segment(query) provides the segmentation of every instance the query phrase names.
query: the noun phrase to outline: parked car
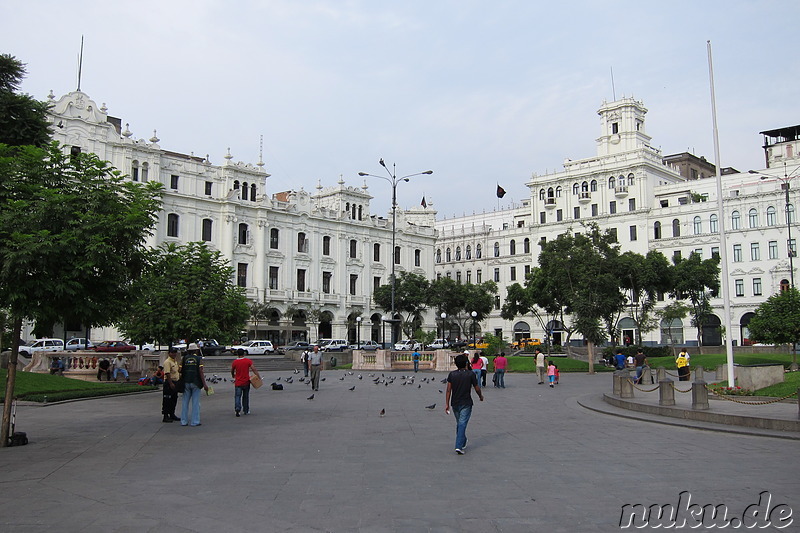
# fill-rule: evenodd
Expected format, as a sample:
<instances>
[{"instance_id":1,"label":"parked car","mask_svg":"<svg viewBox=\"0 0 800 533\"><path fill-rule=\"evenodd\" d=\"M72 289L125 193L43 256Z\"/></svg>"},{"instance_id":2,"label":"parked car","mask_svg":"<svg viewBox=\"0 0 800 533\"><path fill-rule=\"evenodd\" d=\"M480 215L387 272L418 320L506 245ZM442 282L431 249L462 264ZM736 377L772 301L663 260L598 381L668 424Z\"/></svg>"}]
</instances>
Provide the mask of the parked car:
<instances>
[{"instance_id":1,"label":"parked car","mask_svg":"<svg viewBox=\"0 0 800 533\"><path fill-rule=\"evenodd\" d=\"M360 347L358 343L350 344L349 348L353 350L359 349L368 351L372 351L376 350L380 348L380 344L375 341L371 340L365 340L360 342Z\"/></svg>"},{"instance_id":2,"label":"parked car","mask_svg":"<svg viewBox=\"0 0 800 533\"><path fill-rule=\"evenodd\" d=\"M235 353L240 349L244 350L246 355L258 355L271 354L275 352L275 349L271 341L265 340L251 340L239 345L235 345L230 347L231 352Z\"/></svg>"},{"instance_id":3,"label":"parked car","mask_svg":"<svg viewBox=\"0 0 800 533\"><path fill-rule=\"evenodd\" d=\"M300 351L310 350L314 347L311 343L304 341L293 341L288 344L283 346L279 346L277 350L281 354L286 354L287 352Z\"/></svg>"},{"instance_id":4,"label":"parked car","mask_svg":"<svg viewBox=\"0 0 800 533\"><path fill-rule=\"evenodd\" d=\"M91 348L98 352L128 352L136 350L136 346L127 343L123 341L105 341Z\"/></svg>"},{"instance_id":5,"label":"parked car","mask_svg":"<svg viewBox=\"0 0 800 533\"><path fill-rule=\"evenodd\" d=\"M444 349L449 347L450 343L445 339L436 339L426 347L430 349Z\"/></svg>"},{"instance_id":6,"label":"parked car","mask_svg":"<svg viewBox=\"0 0 800 533\"><path fill-rule=\"evenodd\" d=\"M155 345L151 343L143 343L145 344L135 345L135 346L137 350L146 351L155 351Z\"/></svg>"},{"instance_id":7,"label":"parked car","mask_svg":"<svg viewBox=\"0 0 800 533\"><path fill-rule=\"evenodd\" d=\"M518 349L523 350L527 348L541 345L541 340L537 338L522 338L516 341L511 344L511 349Z\"/></svg>"},{"instance_id":8,"label":"parked car","mask_svg":"<svg viewBox=\"0 0 800 533\"><path fill-rule=\"evenodd\" d=\"M406 340L402 340L394 345L394 349L398 351L403 351L418 350L422 349L422 344L418 340L412 339L408 339Z\"/></svg>"},{"instance_id":9,"label":"parked car","mask_svg":"<svg viewBox=\"0 0 800 533\"><path fill-rule=\"evenodd\" d=\"M67 341L65 345L65 349L69 351L84 350L91 349L95 346L91 341L84 338L72 338Z\"/></svg>"},{"instance_id":10,"label":"parked car","mask_svg":"<svg viewBox=\"0 0 800 533\"><path fill-rule=\"evenodd\" d=\"M56 351L63 351L65 348L64 341L60 339L45 338L36 340L25 345L19 346L18 354L29 358L34 352L45 351L53 352Z\"/></svg>"},{"instance_id":11,"label":"parked car","mask_svg":"<svg viewBox=\"0 0 800 533\"><path fill-rule=\"evenodd\" d=\"M349 348L349 342L343 339L320 339L320 350L325 352L332 351L342 351Z\"/></svg>"}]
</instances>

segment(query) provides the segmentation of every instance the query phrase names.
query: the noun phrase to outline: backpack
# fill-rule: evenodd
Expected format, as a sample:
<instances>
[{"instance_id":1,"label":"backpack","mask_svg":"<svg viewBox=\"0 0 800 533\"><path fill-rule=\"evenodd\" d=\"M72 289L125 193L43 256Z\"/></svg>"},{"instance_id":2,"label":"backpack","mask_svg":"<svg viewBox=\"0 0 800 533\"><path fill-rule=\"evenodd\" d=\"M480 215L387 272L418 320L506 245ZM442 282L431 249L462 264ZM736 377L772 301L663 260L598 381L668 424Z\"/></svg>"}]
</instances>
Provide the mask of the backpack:
<instances>
[{"instance_id":1,"label":"backpack","mask_svg":"<svg viewBox=\"0 0 800 533\"><path fill-rule=\"evenodd\" d=\"M271 384L272 390L284 390L283 384L279 384L279 383L274 382Z\"/></svg>"}]
</instances>

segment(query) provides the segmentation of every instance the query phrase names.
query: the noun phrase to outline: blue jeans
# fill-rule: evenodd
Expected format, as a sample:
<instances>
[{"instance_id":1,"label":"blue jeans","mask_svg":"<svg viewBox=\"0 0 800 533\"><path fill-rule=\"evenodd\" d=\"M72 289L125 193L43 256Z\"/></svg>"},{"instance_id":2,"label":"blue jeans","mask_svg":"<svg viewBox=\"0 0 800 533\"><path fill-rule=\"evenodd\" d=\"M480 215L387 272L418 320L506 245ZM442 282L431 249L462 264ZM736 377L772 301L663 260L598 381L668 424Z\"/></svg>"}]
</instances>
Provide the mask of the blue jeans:
<instances>
[{"instance_id":1,"label":"blue jeans","mask_svg":"<svg viewBox=\"0 0 800 533\"><path fill-rule=\"evenodd\" d=\"M419 365L419 361L418 360L414 360L413 362L414 370L415 373L418 372Z\"/></svg>"},{"instance_id":2,"label":"blue jeans","mask_svg":"<svg viewBox=\"0 0 800 533\"><path fill-rule=\"evenodd\" d=\"M126 380L129 379L129 374L126 368L115 368L113 372L113 377L115 381L116 381L118 373L122 373Z\"/></svg>"},{"instance_id":3,"label":"blue jeans","mask_svg":"<svg viewBox=\"0 0 800 533\"><path fill-rule=\"evenodd\" d=\"M636 369L636 377L635 381L638 385L640 382L641 377L643 370L643 366L637 366Z\"/></svg>"},{"instance_id":4,"label":"blue jeans","mask_svg":"<svg viewBox=\"0 0 800 533\"><path fill-rule=\"evenodd\" d=\"M477 383L479 387L481 386L481 382L482 370L480 369L473 369L473 373L475 373L477 379Z\"/></svg>"},{"instance_id":5,"label":"blue jeans","mask_svg":"<svg viewBox=\"0 0 800 533\"><path fill-rule=\"evenodd\" d=\"M505 369L496 369L495 372L495 383L497 387L505 388L504 381L504 379Z\"/></svg>"},{"instance_id":6,"label":"blue jeans","mask_svg":"<svg viewBox=\"0 0 800 533\"><path fill-rule=\"evenodd\" d=\"M473 405L467 405L465 406L452 406L452 410L457 422L455 448L464 450L463 449L467 442L466 431L467 425L471 416L472 409Z\"/></svg>"},{"instance_id":7,"label":"blue jeans","mask_svg":"<svg viewBox=\"0 0 800 533\"><path fill-rule=\"evenodd\" d=\"M250 384L248 383L247 385L235 387L235 410L238 414L243 408L245 414L249 414L250 410L249 405L249 400Z\"/></svg>"},{"instance_id":8,"label":"blue jeans","mask_svg":"<svg viewBox=\"0 0 800 533\"><path fill-rule=\"evenodd\" d=\"M185 426L186 425L196 426L200 424L200 395L203 389L199 386L193 383L186 383L183 395L181 421L181 425ZM191 403L191 421L189 417L190 401Z\"/></svg>"}]
</instances>

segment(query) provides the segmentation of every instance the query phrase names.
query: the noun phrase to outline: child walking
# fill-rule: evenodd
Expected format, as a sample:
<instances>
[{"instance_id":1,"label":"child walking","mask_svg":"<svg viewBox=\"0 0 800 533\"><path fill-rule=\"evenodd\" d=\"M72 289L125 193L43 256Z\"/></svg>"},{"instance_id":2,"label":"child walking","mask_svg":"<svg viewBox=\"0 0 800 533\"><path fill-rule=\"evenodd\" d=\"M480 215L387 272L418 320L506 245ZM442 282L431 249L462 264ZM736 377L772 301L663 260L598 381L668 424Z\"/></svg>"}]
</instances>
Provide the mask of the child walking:
<instances>
[{"instance_id":1,"label":"child walking","mask_svg":"<svg viewBox=\"0 0 800 533\"><path fill-rule=\"evenodd\" d=\"M550 388L553 388L556 380L556 375L557 369L555 365L552 361L548 361L547 374Z\"/></svg>"},{"instance_id":2,"label":"child walking","mask_svg":"<svg viewBox=\"0 0 800 533\"><path fill-rule=\"evenodd\" d=\"M553 364L553 365L555 368L555 384L559 384L560 373L558 368L557 365Z\"/></svg>"}]
</instances>

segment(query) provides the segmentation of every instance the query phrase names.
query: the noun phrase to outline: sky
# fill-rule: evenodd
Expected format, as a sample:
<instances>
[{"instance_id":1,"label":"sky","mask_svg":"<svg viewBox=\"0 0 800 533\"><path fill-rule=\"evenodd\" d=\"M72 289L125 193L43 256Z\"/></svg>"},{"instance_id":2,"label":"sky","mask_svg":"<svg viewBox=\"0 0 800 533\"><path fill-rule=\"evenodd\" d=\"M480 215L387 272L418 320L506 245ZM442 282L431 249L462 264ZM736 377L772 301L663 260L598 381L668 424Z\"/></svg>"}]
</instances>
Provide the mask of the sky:
<instances>
[{"instance_id":1,"label":"sky","mask_svg":"<svg viewBox=\"0 0 800 533\"><path fill-rule=\"evenodd\" d=\"M57 97L76 89L81 35L84 43L81 89L129 126L135 137L149 139L156 129L162 149L211 157L219 165L229 147L235 161L258 162L261 136L269 192L336 185L341 176L348 186L362 186L358 172L387 175L378 162L382 157L398 176L433 170L433 175L414 177L396 187L400 208L417 207L424 196L439 219L506 208L530 196L527 184L532 175L562 170L564 160L595 156L600 127L597 110L603 102L633 96L648 108L646 131L664 155L688 151L714 162L707 42L712 44L721 163L742 170L765 168L761 131L800 124L799 2L730 0L578 2L443 0L142 0L135 2L24 0L5 0L0 25L0 53L10 53L28 65L22 90L44 101L51 89ZM391 186L384 180L367 177L373 214L387 213L391 203ZM494 194L498 183L508 192L500 202Z\"/></svg>"}]
</instances>

